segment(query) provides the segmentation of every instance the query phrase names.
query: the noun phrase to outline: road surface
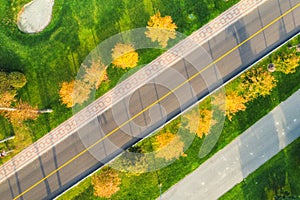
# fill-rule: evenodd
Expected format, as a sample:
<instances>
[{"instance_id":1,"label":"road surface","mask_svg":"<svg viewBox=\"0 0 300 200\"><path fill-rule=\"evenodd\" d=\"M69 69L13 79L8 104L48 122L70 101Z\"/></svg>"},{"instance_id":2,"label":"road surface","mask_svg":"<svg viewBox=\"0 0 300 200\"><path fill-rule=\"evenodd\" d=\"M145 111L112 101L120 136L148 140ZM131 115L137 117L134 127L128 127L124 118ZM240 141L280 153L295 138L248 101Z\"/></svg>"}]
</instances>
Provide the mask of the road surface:
<instances>
[{"instance_id":1,"label":"road surface","mask_svg":"<svg viewBox=\"0 0 300 200\"><path fill-rule=\"evenodd\" d=\"M52 199L98 168L112 159L124 149L132 145L187 108L198 100L208 95L213 90L224 83L219 80L227 81L275 48L299 32L300 28L300 13L300 7L294 7L299 4L300 0L269 0L247 15L237 21L181 59L136 90L129 96L125 97L110 108L96 117L92 117L88 124L82 127L67 138L20 169L0 183L0 189L1 199ZM200 76L192 76L200 71L202 72ZM217 61L216 65L211 65L212 60ZM294 9L287 13L289 9ZM278 17L284 14L282 18Z\"/></svg>"}]
</instances>

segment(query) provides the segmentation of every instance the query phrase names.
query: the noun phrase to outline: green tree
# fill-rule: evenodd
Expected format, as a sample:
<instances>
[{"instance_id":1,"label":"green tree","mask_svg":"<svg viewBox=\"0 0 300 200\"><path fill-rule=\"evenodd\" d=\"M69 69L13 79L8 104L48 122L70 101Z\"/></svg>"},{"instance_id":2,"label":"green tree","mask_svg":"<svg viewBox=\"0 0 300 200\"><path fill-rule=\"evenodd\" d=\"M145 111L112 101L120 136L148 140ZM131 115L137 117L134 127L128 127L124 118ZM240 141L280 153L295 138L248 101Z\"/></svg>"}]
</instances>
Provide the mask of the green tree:
<instances>
[{"instance_id":1,"label":"green tree","mask_svg":"<svg viewBox=\"0 0 300 200\"><path fill-rule=\"evenodd\" d=\"M144 173L148 172L149 166L147 158L142 152L138 153L139 152L133 152L125 151L122 155L112 162L111 166L123 172L127 173L128 176L135 175L133 176L138 176Z\"/></svg>"},{"instance_id":2,"label":"green tree","mask_svg":"<svg viewBox=\"0 0 300 200\"><path fill-rule=\"evenodd\" d=\"M19 72L11 72L10 74L9 72L8 79L11 87L18 89L23 87L26 83L27 81L25 75Z\"/></svg>"},{"instance_id":3,"label":"green tree","mask_svg":"<svg viewBox=\"0 0 300 200\"><path fill-rule=\"evenodd\" d=\"M10 85L7 73L5 72L0 72L0 93L7 91L8 91L8 90L10 87Z\"/></svg>"}]
</instances>

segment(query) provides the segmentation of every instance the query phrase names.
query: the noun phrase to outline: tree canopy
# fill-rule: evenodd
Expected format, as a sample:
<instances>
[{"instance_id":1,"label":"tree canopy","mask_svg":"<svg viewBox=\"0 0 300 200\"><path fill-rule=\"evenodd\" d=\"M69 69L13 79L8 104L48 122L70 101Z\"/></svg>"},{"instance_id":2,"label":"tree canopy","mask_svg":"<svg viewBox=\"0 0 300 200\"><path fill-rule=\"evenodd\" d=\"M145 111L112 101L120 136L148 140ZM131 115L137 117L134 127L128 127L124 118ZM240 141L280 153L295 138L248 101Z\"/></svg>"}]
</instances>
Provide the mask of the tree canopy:
<instances>
[{"instance_id":1,"label":"tree canopy","mask_svg":"<svg viewBox=\"0 0 300 200\"><path fill-rule=\"evenodd\" d=\"M273 75L268 71L266 70L261 67L259 68L253 68L249 70L243 74L241 76L242 83L240 85L243 96L246 100L247 101L253 100L259 96L264 96L269 95L274 87L276 87L276 82L277 82Z\"/></svg>"},{"instance_id":2,"label":"tree canopy","mask_svg":"<svg viewBox=\"0 0 300 200\"><path fill-rule=\"evenodd\" d=\"M225 109L224 113L225 117L226 115L231 122L233 116L238 112L240 111L244 111L246 109L246 105L245 104L247 101L244 97L240 95L235 91L230 91L226 93L225 106L224 108L219 102L223 102L223 95L221 94L212 96L214 98L212 103L217 106L219 106L219 109Z\"/></svg>"},{"instance_id":3,"label":"tree canopy","mask_svg":"<svg viewBox=\"0 0 300 200\"><path fill-rule=\"evenodd\" d=\"M290 53L286 53L282 56L278 56L274 61L277 72L278 71L282 72L286 74L295 73L296 71L296 69L300 64L299 65L300 60L300 56L297 55L296 52L292 52Z\"/></svg>"},{"instance_id":4,"label":"tree canopy","mask_svg":"<svg viewBox=\"0 0 300 200\"><path fill-rule=\"evenodd\" d=\"M112 167L113 167L121 171L126 173L129 176L133 175L134 176L138 176L144 173L148 172L149 168L149 164L146 156L141 152L130 152L127 150L119 157L111 163Z\"/></svg>"},{"instance_id":5,"label":"tree canopy","mask_svg":"<svg viewBox=\"0 0 300 200\"><path fill-rule=\"evenodd\" d=\"M149 21L148 22L147 30L145 33L147 37L151 39L152 43L153 42L157 41L163 48L167 47L167 46L169 39L175 39L176 37L176 31L177 27L175 23L173 23L171 16L168 16L162 17L159 11L155 15L151 16Z\"/></svg>"},{"instance_id":6,"label":"tree canopy","mask_svg":"<svg viewBox=\"0 0 300 200\"><path fill-rule=\"evenodd\" d=\"M92 89L98 89L101 83L104 81L108 80L107 71L106 73L107 66L106 66L99 60L93 60L91 63L89 67L85 65L83 67L84 71L84 75L81 79L75 80L68 82L63 82L60 89L59 93L62 103L66 105L66 107L70 108L77 104L81 105L82 104L89 99Z\"/></svg>"},{"instance_id":7,"label":"tree canopy","mask_svg":"<svg viewBox=\"0 0 300 200\"><path fill-rule=\"evenodd\" d=\"M8 76L9 82L11 86L12 87L17 89L21 88L25 85L27 81L25 75L19 72L10 72Z\"/></svg>"},{"instance_id":8,"label":"tree canopy","mask_svg":"<svg viewBox=\"0 0 300 200\"><path fill-rule=\"evenodd\" d=\"M21 88L25 85L27 81L25 75L19 72L9 72L11 73L4 72L0 72L0 93L8 91L14 91Z\"/></svg>"},{"instance_id":9,"label":"tree canopy","mask_svg":"<svg viewBox=\"0 0 300 200\"><path fill-rule=\"evenodd\" d=\"M73 107L73 99L72 95L74 87L75 81L70 81L72 82L63 82L60 90L59 93L62 103L66 105L68 108Z\"/></svg>"},{"instance_id":10,"label":"tree canopy","mask_svg":"<svg viewBox=\"0 0 300 200\"><path fill-rule=\"evenodd\" d=\"M101 171L100 174L96 174L92 176L92 182L94 190L94 195L99 197L108 198L109 198L118 191L120 190L121 179L116 171L108 167L104 167Z\"/></svg>"},{"instance_id":11,"label":"tree canopy","mask_svg":"<svg viewBox=\"0 0 300 200\"><path fill-rule=\"evenodd\" d=\"M6 116L13 122L16 123L20 123L25 120L34 120L38 117L39 113L37 107L33 107L27 103L25 102L19 101L15 107L10 109L10 111L8 110L4 111Z\"/></svg>"},{"instance_id":12,"label":"tree canopy","mask_svg":"<svg viewBox=\"0 0 300 200\"><path fill-rule=\"evenodd\" d=\"M202 109L200 110L193 110L193 111L189 113L184 115L188 122L186 127L191 131L189 132L195 133L198 137L202 138L204 134L205 135L208 135L210 132L211 127L217 123L217 121L213 119L213 111L211 110L206 109Z\"/></svg>"},{"instance_id":13,"label":"tree canopy","mask_svg":"<svg viewBox=\"0 0 300 200\"><path fill-rule=\"evenodd\" d=\"M90 66L89 67L85 66L83 67L85 68L84 81L85 82L90 86L96 88L97 90L102 82L102 81L106 81L108 78L106 68L107 70L107 66L105 66L99 59L97 60L93 60Z\"/></svg>"},{"instance_id":14,"label":"tree canopy","mask_svg":"<svg viewBox=\"0 0 300 200\"><path fill-rule=\"evenodd\" d=\"M136 66L137 66L138 60L138 53L134 51L136 50L132 44L125 44L119 43L115 45L115 46L112 50L112 52L113 64L124 69L127 68L132 68Z\"/></svg>"},{"instance_id":15,"label":"tree canopy","mask_svg":"<svg viewBox=\"0 0 300 200\"><path fill-rule=\"evenodd\" d=\"M17 90L23 87L27 83L25 75L19 72L13 72L9 73L5 72L0 72L0 83L1 81L0 88L0 114L8 118L13 122L17 122L19 123L25 120L31 119L35 119L37 118L39 113L36 107L31 107L28 103L24 102L22 102L22 100L17 101L16 97L17 93Z\"/></svg>"},{"instance_id":16,"label":"tree canopy","mask_svg":"<svg viewBox=\"0 0 300 200\"><path fill-rule=\"evenodd\" d=\"M156 157L161 158L163 158L168 161L174 159L174 158L178 158L183 155L184 155L184 143L179 135L176 135L169 132L168 132L157 135L155 138L156 140L154 144L155 150L157 151L156 153Z\"/></svg>"}]
</instances>

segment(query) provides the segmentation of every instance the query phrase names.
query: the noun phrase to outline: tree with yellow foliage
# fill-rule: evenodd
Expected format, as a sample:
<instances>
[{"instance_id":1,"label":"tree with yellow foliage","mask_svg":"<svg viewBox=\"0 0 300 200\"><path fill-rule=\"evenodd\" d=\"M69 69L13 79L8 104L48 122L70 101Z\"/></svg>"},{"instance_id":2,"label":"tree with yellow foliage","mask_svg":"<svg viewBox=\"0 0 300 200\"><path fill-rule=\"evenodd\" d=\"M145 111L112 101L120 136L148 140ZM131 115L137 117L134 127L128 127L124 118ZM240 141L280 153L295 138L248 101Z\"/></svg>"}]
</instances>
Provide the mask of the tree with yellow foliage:
<instances>
[{"instance_id":1,"label":"tree with yellow foliage","mask_svg":"<svg viewBox=\"0 0 300 200\"><path fill-rule=\"evenodd\" d=\"M74 106L76 104L82 104L87 100L88 100L91 92L93 88L98 89L102 81L104 81L108 79L106 69L108 68L99 60L93 60L91 64L91 66L87 67L88 66L83 66L85 71L83 78L83 80L75 80L68 82L63 82L60 90L59 93L62 103L66 105L66 107L70 108Z\"/></svg>"},{"instance_id":2,"label":"tree with yellow foliage","mask_svg":"<svg viewBox=\"0 0 300 200\"><path fill-rule=\"evenodd\" d=\"M73 107L74 103L73 104L73 99L72 95L74 88L75 81L70 81L72 82L63 82L60 90L59 93L62 103L66 105L68 108Z\"/></svg>"},{"instance_id":3,"label":"tree with yellow foliage","mask_svg":"<svg viewBox=\"0 0 300 200\"><path fill-rule=\"evenodd\" d=\"M30 120L28 119L34 120L38 117L39 113L46 113L47 111L41 111L36 108L38 107L33 107L28 104L28 103L20 101L21 102L18 102L17 106L12 108L7 108L9 109L3 110L7 113L5 114L12 122L16 122L20 123L25 120ZM50 110L48 111L50 112L52 111Z\"/></svg>"},{"instance_id":4,"label":"tree with yellow foliage","mask_svg":"<svg viewBox=\"0 0 300 200\"><path fill-rule=\"evenodd\" d=\"M11 103L17 101L15 100L16 92L14 91L2 91L4 92L0 93L0 107L10 107Z\"/></svg>"},{"instance_id":5,"label":"tree with yellow foliage","mask_svg":"<svg viewBox=\"0 0 300 200\"><path fill-rule=\"evenodd\" d=\"M216 95L213 96L214 99L212 103L218 106L219 106L220 109L225 108L224 115L227 116L230 121L231 121L233 116L238 112L240 111L244 111L246 108L245 104L247 101L244 97L240 95L235 91L231 91L226 94L225 104L224 108L219 102L223 102L223 96L222 94Z\"/></svg>"},{"instance_id":6,"label":"tree with yellow foliage","mask_svg":"<svg viewBox=\"0 0 300 200\"><path fill-rule=\"evenodd\" d=\"M90 67L84 66L85 70L84 78L84 82L91 86L97 89L99 88L99 87L103 80L104 81L108 80L107 71L106 72L107 67L98 59L99 60L93 60Z\"/></svg>"},{"instance_id":7,"label":"tree with yellow foliage","mask_svg":"<svg viewBox=\"0 0 300 200\"><path fill-rule=\"evenodd\" d=\"M77 81L72 80L74 81L67 82L63 82L60 90L59 93L62 103L66 105L69 109L70 108L77 104L81 105L82 104L87 100L89 99L89 96L91 92L91 86L85 82L80 80L75 80Z\"/></svg>"},{"instance_id":8,"label":"tree with yellow foliage","mask_svg":"<svg viewBox=\"0 0 300 200\"><path fill-rule=\"evenodd\" d=\"M43 110L39 110L35 107L30 106L29 104L21 101L21 100L18 101L14 98L17 94L17 90L21 88L25 85L27 81L25 75L19 72L14 72L8 73L4 72L0 72L0 82L1 80L0 89L0 114L8 118L13 122L16 123L14 122L20 123L25 120L31 119L33 120L37 118L40 113L48 113L53 111L51 109Z\"/></svg>"},{"instance_id":9,"label":"tree with yellow foliage","mask_svg":"<svg viewBox=\"0 0 300 200\"><path fill-rule=\"evenodd\" d=\"M185 155L184 152L184 143L181 139L179 135L176 135L169 132L167 132L156 136L155 138L156 140L154 144L155 150L157 151L156 153L156 157L161 158L163 158L168 161L173 159L176 158L176 159L180 157Z\"/></svg>"},{"instance_id":10,"label":"tree with yellow foliage","mask_svg":"<svg viewBox=\"0 0 300 200\"><path fill-rule=\"evenodd\" d=\"M169 40L170 39L175 39L176 37L176 33L175 29L177 29L177 27L175 23L173 23L171 16L168 16L162 17L159 11L155 15L151 16L149 21L148 22L147 30L145 33L147 37L151 39L152 43L153 42L157 41L164 49L166 47Z\"/></svg>"},{"instance_id":11,"label":"tree with yellow foliage","mask_svg":"<svg viewBox=\"0 0 300 200\"><path fill-rule=\"evenodd\" d=\"M273 75L268 71L266 70L261 67L259 68L253 68L249 70L242 75L241 76L242 83L240 85L243 96L246 101L250 101L258 97L259 96L264 96L269 95L274 87L276 87L276 82L277 82Z\"/></svg>"},{"instance_id":12,"label":"tree with yellow foliage","mask_svg":"<svg viewBox=\"0 0 300 200\"><path fill-rule=\"evenodd\" d=\"M274 62L275 63L276 71L280 71L286 74L295 73L296 71L296 69L300 64L299 65L300 60L300 56L297 55L296 52L295 52L288 54L284 54L284 55L280 57L280 56L277 57Z\"/></svg>"},{"instance_id":13,"label":"tree with yellow foliage","mask_svg":"<svg viewBox=\"0 0 300 200\"><path fill-rule=\"evenodd\" d=\"M119 43L115 45L115 46L112 50L112 54L113 64L124 69L127 68L132 68L136 66L137 66L138 60L138 54L135 50L134 46L131 44L125 44Z\"/></svg>"},{"instance_id":14,"label":"tree with yellow foliage","mask_svg":"<svg viewBox=\"0 0 300 200\"><path fill-rule=\"evenodd\" d=\"M105 198L109 198L118 191L120 190L121 179L116 171L108 167L104 167L101 171L100 174L96 174L92 176L92 182L94 190L94 195L100 197Z\"/></svg>"},{"instance_id":15,"label":"tree with yellow foliage","mask_svg":"<svg viewBox=\"0 0 300 200\"><path fill-rule=\"evenodd\" d=\"M210 132L211 127L217 123L218 122L213 119L213 111L211 110L206 109L202 109L198 112L197 110L194 110L189 113L184 115L188 122L187 123L187 127L190 131L191 132L197 134L198 137L202 139L203 135L208 135Z\"/></svg>"}]
</instances>

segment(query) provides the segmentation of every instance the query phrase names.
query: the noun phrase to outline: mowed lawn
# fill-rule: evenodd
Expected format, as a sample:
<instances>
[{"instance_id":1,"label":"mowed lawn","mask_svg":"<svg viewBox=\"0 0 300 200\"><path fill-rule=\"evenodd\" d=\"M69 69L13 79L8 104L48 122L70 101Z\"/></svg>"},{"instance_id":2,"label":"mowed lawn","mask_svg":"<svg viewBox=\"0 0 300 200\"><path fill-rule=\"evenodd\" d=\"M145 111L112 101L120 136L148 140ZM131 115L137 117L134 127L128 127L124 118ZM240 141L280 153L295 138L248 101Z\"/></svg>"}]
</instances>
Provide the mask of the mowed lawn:
<instances>
[{"instance_id":1,"label":"mowed lawn","mask_svg":"<svg viewBox=\"0 0 300 200\"><path fill-rule=\"evenodd\" d=\"M90 51L95 48L97 44L114 35L123 31L146 26L150 16L159 11L163 16L170 15L179 28L176 30L185 34L189 34L200 27L237 2L239 0L231 0L227 2L222 0L216 0L208 1L200 0L196 1L186 0L170 0L166 1L158 0L125 0L121 1L115 0L93 0L81 1L77 0L71 1L55 0L53 14L53 18L50 24L43 32L31 35L22 33L17 29L16 22L17 15L23 5L31 1L29 0L10 1L4 0L0 0L0 69L7 71L18 71L22 72L26 75L28 82L24 88L19 92L18 98L40 109L52 108L54 112L50 114L43 114L35 121L28 121L24 123L28 126L27 133L35 141L57 126L72 115L72 110L67 108L61 104L58 93L62 82L74 79L81 64ZM109 68L108 73L110 81L102 85L97 93L98 96L106 92L117 84L119 80L127 70ZM16 130L5 118L0 117L0 139L10 136L15 134ZM140 50L140 64L146 64L163 52L162 50Z\"/></svg>"},{"instance_id":2,"label":"mowed lawn","mask_svg":"<svg viewBox=\"0 0 300 200\"><path fill-rule=\"evenodd\" d=\"M257 199L273 199L275 194L280 195L283 191L287 192L295 198L296 197L300 198L300 138L296 140L266 163L251 174L242 182L237 185L223 196L220 198L221 200L242 199L248 200Z\"/></svg>"}]
</instances>

